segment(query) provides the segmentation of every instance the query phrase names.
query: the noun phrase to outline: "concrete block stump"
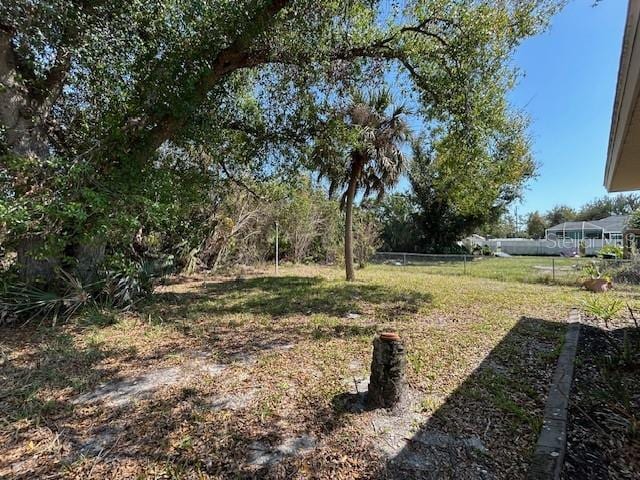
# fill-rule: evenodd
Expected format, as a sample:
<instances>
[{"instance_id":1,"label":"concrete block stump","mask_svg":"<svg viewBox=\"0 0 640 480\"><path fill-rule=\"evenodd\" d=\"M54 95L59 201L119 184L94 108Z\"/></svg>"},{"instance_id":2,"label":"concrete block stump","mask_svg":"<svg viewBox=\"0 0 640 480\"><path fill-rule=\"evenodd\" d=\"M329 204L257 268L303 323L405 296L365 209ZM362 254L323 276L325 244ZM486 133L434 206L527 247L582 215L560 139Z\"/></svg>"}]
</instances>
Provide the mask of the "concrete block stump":
<instances>
[{"instance_id":1,"label":"concrete block stump","mask_svg":"<svg viewBox=\"0 0 640 480\"><path fill-rule=\"evenodd\" d=\"M406 352L405 347L397 333L387 332L375 338L373 345L373 352L370 381L366 400L368 408L393 408L399 405L405 396L406 386L405 374L406 364Z\"/></svg>"}]
</instances>

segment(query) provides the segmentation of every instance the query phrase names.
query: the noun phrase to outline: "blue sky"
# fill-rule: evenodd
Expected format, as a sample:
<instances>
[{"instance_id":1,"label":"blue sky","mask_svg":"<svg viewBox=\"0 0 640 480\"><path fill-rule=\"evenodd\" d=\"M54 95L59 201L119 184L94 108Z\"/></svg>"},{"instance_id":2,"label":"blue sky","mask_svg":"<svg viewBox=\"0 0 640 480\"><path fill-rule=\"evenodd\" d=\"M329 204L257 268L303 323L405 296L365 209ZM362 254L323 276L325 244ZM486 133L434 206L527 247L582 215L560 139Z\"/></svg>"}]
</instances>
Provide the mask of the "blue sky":
<instances>
[{"instance_id":1,"label":"blue sky","mask_svg":"<svg viewBox=\"0 0 640 480\"><path fill-rule=\"evenodd\" d=\"M553 18L550 30L523 43L517 52L514 63L525 74L509 97L514 107L526 111L532 119L533 154L540 165L538 178L530 182L518 209L518 215L535 210L546 210L559 203L577 207L594 198L606 194L603 184L603 175L606 158L611 117L627 4L627 0L605 0L593 7L594 0L573 0L563 11Z\"/></svg>"}]
</instances>

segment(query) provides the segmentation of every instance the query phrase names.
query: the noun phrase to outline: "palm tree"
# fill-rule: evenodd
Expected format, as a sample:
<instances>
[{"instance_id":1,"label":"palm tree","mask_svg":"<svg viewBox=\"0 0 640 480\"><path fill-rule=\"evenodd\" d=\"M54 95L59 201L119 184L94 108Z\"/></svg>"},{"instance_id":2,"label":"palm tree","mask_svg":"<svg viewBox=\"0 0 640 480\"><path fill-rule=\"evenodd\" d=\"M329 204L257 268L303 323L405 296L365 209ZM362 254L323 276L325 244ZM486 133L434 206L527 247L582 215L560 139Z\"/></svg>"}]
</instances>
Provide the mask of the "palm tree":
<instances>
[{"instance_id":1,"label":"palm tree","mask_svg":"<svg viewBox=\"0 0 640 480\"><path fill-rule=\"evenodd\" d=\"M345 237L344 241L345 253L346 280L351 281L355 279L353 260L353 238L352 217L354 200L359 191L363 191L363 199L367 198L372 192L377 194L377 200L381 199L388 188L396 184L406 165L401 148L410 136L409 128L404 119L406 112L404 106L394 106L392 96L386 88L366 96L359 93L353 95L352 100L338 123L354 135L348 135L347 148L341 148L340 143L334 137L319 139L314 148L313 159L321 177L327 178L330 182L329 195L342 190L340 206L345 212Z\"/></svg>"}]
</instances>

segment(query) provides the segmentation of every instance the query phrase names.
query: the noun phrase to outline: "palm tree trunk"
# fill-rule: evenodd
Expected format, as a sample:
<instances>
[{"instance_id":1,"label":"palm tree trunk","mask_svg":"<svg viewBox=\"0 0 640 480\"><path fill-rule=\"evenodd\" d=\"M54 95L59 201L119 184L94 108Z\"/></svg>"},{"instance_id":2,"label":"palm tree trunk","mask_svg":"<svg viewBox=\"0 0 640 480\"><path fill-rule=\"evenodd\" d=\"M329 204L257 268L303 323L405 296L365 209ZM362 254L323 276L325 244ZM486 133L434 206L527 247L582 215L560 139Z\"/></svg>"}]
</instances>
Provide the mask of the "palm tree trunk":
<instances>
[{"instance_id":1,"label":"palm tree trunk","mask_svg":"<svg viewBox=\"0 0 640 480\"><path fill-rule=\"evenodd\" d=\"M345 255L346 281L355 281L355 275L353 261L353 221L352 217L354 200L357 188L357 182L362 170L363 164L363 159L358 153L353 154L352 168L346 197L345 214L345 242L344 240Z\"/></svg>"}]
</instances>

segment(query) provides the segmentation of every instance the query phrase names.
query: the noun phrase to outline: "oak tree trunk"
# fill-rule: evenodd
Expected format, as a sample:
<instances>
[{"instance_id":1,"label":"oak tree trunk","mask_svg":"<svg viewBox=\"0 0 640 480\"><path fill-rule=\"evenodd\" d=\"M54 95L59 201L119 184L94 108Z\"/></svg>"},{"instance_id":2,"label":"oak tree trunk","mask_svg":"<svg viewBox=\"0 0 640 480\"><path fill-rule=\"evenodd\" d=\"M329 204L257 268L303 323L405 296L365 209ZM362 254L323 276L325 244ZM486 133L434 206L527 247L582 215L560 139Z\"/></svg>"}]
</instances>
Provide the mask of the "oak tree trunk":
<instances>
[{"instance_id":1,"label":"oak tree trunk","mask_svg":"<svg viewBox=\"0 0 640 480\"><path fill-rule=\"evenodd\" d=\"M47 132L47 121L52 105L59 96L70 59L68 52L59 51L53 65L37 91L26 84L18 66L18 59L11 42L13 32L0 24L0 129L4 130L3 148L13 155L19 157L44 159L52 153ZM44 257L43 248L46 238L38 236L23 239L17 247L17 263L20 279L26 283L38 283L49 286L55 280L55 270L60 264L60 259Z\"/></svg>"},{"instance_id":2,"label":"oak tree trunk","mask_svg":"<svg viewBox=\"0 0 640 480\"><path fill-rule=\"evenodd\" d=\"M41 98L36 98L23 83L17 67L17 60L11 45L11 33L0 28L0 124L3 128L4 132L5 147L12 153L19 156L28 156L45 157L49 152L46 130L43 120L43 110L46 106Z\"/></svg>"},{"instance_id":3,"label":"oak tree trunk","mask_svg":"<svg viewBox=\"0 0 640 480\"><path fill-rule=\"evenodd\" d=\"M99 275L99 271L104 262L105 257L106 241L99 239L93 239L88 241L84 241L76 246L73 253L76 263L74 273L84 286L95 283L98 279Z\"/></svg>"},{"instance_id":4,"label":"oak tree trunk","mask_svg":"<svg viewBox=\"0 0 640 480\"><path fill-rule=\"evenodd\" d=\"M54 282L56 274L56 269L60 265L57 259L45 256L42 251L44 244L44 239L37 237L31 237L23 239L17 247L17 260L18 274L21 281L27 284L32 284L36 283L42 286L49 286Z\"/></svg>"}]
</instances>

